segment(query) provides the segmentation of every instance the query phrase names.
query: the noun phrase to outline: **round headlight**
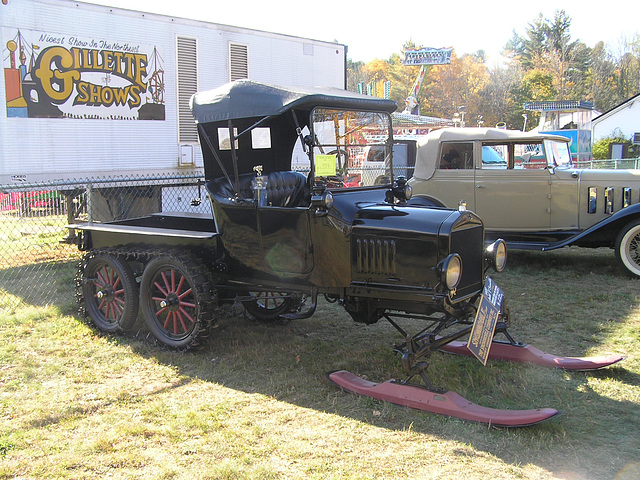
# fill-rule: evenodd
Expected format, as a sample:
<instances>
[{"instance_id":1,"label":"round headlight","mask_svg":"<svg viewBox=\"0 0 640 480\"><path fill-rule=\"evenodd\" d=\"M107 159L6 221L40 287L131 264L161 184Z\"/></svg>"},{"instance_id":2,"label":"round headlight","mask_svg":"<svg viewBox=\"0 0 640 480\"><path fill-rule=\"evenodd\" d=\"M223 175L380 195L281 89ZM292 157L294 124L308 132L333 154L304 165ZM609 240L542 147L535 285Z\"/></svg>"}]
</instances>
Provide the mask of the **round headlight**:
<instances>
[{"instance_id":1,"label":"round headlight","mask_svg":"<svg viewBox=\"0 0 640 480\"><path fill-rule=\"evenodd\" d=\"M500 272L504 270L506 266L507 260L507 248L506 244L503 239L498 239L492 244L487 248L487 260L491 265L496 272Z\"/></svg>"},{"instance_id":2,"label":"round headlight","mask_svg":"<svg viewBox=\"0 0 640 480\"><path fill-rule=\"evenodd\" d=\"M451 290L455 289L458 285L460 281L462 272L462 262L461 257L457 254L450 254L440 265L441 281L443 281L448 289Z\"/></svg>"}]
</instances>

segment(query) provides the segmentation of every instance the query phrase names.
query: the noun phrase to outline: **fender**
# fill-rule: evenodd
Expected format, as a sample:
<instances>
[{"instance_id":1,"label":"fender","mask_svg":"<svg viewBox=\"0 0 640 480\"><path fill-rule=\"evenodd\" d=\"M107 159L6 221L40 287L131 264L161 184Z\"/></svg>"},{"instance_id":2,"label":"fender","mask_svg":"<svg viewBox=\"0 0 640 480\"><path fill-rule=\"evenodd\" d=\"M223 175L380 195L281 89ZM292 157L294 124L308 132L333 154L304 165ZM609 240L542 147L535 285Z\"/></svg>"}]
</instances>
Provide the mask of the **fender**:
<instances>
[{"instance_id":1,"label":"fender","mask_svg":"<svg viewBox=\"0 0 640 480\"><path fill-rule=\"evenodd\" d=\"M542 252L560 248L574 244L583 243L590 243L588 242L582 242L591 236L600 235L610 239L612 246L615 241L617 235L622 228L633 219L640 218L640 203L638 203L622 209L616 212L609 217L605 219L585 230L569 238L562 241L550 244L542 248ZM599 243L603 246L601 240Z\"/></svg>"},{"instance_id":2,"label":"fender","mask_svg":"<svg viewBox=\"0 0 640 480\"><path fill-rule=\"evenodd\" d=\"M451 208L444 205L444 204L435 198L429 196L421 195L417 195L407 202L409 206L415 206L419 207L421 206L428 207Z\"/></svg>"}]
</instances>

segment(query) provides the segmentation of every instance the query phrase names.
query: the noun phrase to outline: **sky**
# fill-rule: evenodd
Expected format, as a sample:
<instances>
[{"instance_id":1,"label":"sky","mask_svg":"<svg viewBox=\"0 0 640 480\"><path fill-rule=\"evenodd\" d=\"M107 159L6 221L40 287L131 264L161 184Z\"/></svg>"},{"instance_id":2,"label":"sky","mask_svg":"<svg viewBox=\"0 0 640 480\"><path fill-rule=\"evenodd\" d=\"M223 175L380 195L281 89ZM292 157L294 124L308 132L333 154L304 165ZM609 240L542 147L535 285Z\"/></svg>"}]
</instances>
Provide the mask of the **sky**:
<instances>
[{"instance_id":1,"label":"sky","mask_svg":"<svg viewBox=\"0 0 640 480\"><path fill-rule=\"evenodd\" d=\"M624 39L631 40L635 34L640 34L640 3L635 0L625 0L607 6L605 2L551 0L517 1L428 1L396 3L382 0L365 1L343 0L323 0L314 2L274 0L82 0L87 2L216 23L344 44L348 46L348 56L351 60L368 62L377 58L386 60L394 53L401 54L404 42L411 40L418 46L439 48L452 46L457 55L485 50L490 62L500 62L500 51L512 36L514 31L524 37L528 25L541 14L546 18L553 20L556 10L564 9L572 21L570 31L572 40L580 40L591 48L599 41L603 41L616 51Z\"/></svg>"}]
</instances>

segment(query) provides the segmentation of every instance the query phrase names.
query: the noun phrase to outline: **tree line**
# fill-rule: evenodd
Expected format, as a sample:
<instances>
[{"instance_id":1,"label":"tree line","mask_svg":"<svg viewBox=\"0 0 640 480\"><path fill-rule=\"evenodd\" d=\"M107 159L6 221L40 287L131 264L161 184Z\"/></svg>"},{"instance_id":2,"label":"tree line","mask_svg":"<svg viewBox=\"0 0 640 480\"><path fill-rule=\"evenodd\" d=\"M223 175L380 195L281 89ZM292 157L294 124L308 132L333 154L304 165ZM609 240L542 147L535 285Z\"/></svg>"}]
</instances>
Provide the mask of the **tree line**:
<instances>
[{"instance_id":1,"label":"tree line","mask_svg":"<svg viewBox=\"0 0 640 480\"><path fill-rule=\"evenodd\" d=\"M636 32L632 39L621 39L618 45L612 46L600 41L593 47L572 38L570 32L571 20L564 10L558 10L552 19L544 18L542 14L529 23L524 36L514 33L504 46L502 54L508 61L500 65L488 66L485 52L480 50L473 54L452 55L450 64L429 66L419 96L420 114L442 118L452 118L464 106L466 124L473 127L481 121L485 127L504 122L508 128L523 129L526 114L528 118L527 130L537 124L537 112L524 112L524 102L564 100L584 100L593 102L596 110L604 113L640 92L640 36ZM365 84L390 82L390 98L397 101L401 110L421 67L402 65L403 58L399 52L386 60L377 59L367 63L347 61L347 89L358 91L358 84ZM411 41L407 41L402 49L419 48Z\"/></svg>"}]
</instances>

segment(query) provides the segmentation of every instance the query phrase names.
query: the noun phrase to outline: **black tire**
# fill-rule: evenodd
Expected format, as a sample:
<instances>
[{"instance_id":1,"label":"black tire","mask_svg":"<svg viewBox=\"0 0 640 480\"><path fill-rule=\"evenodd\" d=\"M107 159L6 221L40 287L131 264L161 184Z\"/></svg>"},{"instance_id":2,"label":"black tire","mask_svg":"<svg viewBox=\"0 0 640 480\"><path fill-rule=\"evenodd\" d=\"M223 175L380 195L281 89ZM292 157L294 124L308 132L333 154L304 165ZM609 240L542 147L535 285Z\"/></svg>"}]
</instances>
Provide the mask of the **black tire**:
<instances>
[{"instance_id":1,"label":"black tire","mask_svg":"<svg viewBox=\"0 0 640 480\"><path fill-rule=\"evenodd\" d=\"M98 254L89 254L85 259L81 268L81 288L85 311L95 326L102 331L112 333L119 333L132 329L136 323L139 308L138 291L134 276L127 263L113 255L100 253Z\"/></svg>"},{"instance_id":2,"label":"black tire","mask_svg":"<svg viewBox=\"0 0 640 480\"><path fill-rule=\"evenodd\" d=\"M148 328L152 336L163 346L177 350L186 350L199 347L208 336L213 318L213 309L215 298L208 272L200 263L188 256L163 255L152 260L145 266L140 287L140 305Z\"/></svg>"},{"instance_id":3,"label":"black tire","mask_svg":"<svg viewBox=\"0 0 640 480\"><path fill-rule=\"evenodd\" d=\"M249 296L256 297L254 300L244 301L243 304L249 318L268 323L274 323L282 319L280 315L291 312L298 304L290 294L275 292L261 292L253 291L248 293Z\"/></svg>"},{"instance_id":4,"label":"black tire","mask_svg":"<svg viewBox=\"0 0 640 480\"><path fill-rule=\"evenodd\" d=\"M615 252L617 261L626 269L627 273L635 277L640 277L640 220L636 220L626 225L620 232L617 237L615 245Z\"/></svg>"}]
</instances>

